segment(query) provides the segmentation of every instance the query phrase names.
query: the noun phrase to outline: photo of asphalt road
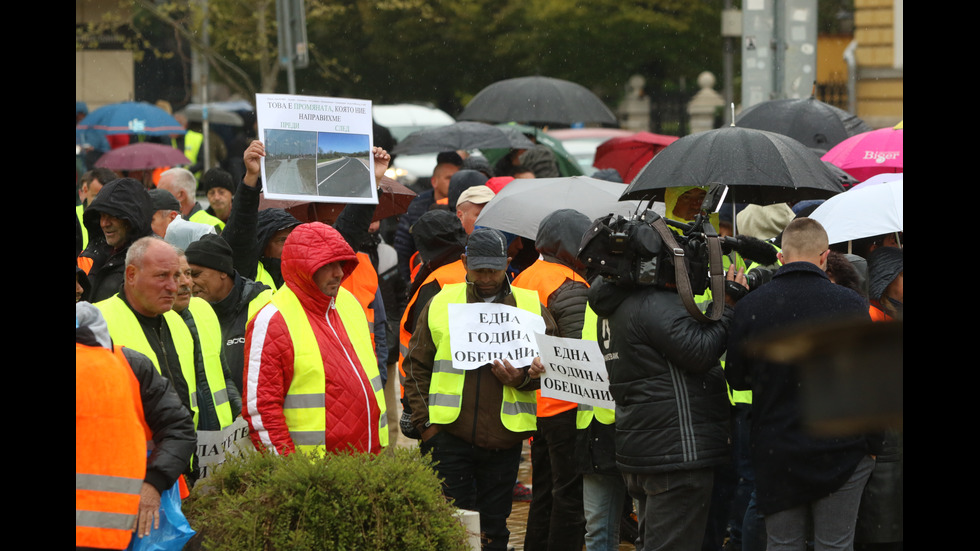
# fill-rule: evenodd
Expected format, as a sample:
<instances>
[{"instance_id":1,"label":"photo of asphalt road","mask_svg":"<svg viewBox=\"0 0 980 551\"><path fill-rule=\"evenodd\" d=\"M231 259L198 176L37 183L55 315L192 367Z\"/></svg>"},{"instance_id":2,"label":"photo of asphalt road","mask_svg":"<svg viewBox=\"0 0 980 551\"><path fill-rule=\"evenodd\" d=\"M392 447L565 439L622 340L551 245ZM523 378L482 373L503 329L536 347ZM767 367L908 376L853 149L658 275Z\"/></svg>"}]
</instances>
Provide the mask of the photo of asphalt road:
<instances>
[{"instance_id":1,"label":"photo of asphalt road","mask_svg":"<svg viewBox=\"0 0 980 551\"><path fill-rule=\"evenodd\" d=\"M371 197L371 178L368 159L364 158L340 157L340 158L316 163L316 194L320 196L343 197Z\"/></svg>"},{"instance_id":2,"label":"photo of asphalt road","mask_svg":"<svg viewBox=\"0 0 980 551\"><path fill-rule=\"evenodd\" d=\"M373 197L374 189L370 161L371 144L369 135L287 130L266 130L266 190L275 194L332 198L356 198L369 199Z\"/></svg>"}]
</instances>

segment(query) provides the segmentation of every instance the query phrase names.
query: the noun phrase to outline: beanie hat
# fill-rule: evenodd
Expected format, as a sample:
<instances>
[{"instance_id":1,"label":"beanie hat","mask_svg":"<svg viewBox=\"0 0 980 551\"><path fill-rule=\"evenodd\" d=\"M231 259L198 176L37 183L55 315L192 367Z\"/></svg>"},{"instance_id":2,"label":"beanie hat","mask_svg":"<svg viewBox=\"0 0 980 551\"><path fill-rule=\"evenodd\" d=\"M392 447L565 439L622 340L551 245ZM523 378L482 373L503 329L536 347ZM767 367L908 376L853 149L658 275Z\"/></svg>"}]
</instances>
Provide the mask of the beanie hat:
<instances>
[{"instance_id":1,"label":"beanie hat","mask_svg":"<svg viewBox=\"0 0 980 551\"><path fill-rule=\"evenodd\" d=\"M229 244L218 235L209 234L203 236L198 240L189 244L185 252L188 263L206 267L225 273L233 277L235 273L232 256L233 252Z\"/></svg>"}]
</instances>

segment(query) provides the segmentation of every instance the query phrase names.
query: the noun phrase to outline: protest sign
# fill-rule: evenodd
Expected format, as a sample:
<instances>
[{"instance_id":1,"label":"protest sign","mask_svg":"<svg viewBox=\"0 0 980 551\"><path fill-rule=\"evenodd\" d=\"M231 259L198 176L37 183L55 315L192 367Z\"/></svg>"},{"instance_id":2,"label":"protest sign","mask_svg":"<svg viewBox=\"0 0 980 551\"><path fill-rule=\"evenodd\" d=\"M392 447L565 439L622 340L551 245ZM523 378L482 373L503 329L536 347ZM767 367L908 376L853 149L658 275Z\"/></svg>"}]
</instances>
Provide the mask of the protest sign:
<instances>
[{"instance_id":1,"label":"protest sign","mask_svg":"<svg viewBox=\"0 0 980 551\"><path fill-rule=\"evenodd\" d=\"M497 360L507 360L515 367L522 367L530 364L537 355L537 346L533 333L545 331L545 323L541 316L518 308L502 304L490 303L449 304L448 314L451 321L450 328L450 344L454 368L464 370L475 369Z\"/></svg>"},{"instance_id":2,"label":"protest sign","mask_svg":"<svg viewBox=\"0 0 980 551\"><path fill-rule=\"evenodd\" d=\"M605 363L597 342L590 340L585 340L554 337L539 333L535 335L545 372L541 378L541 390L542 396L614 410L615 404L609 391L609 386Z\"/></svg>"},{"instance_id":3,"label":"protest sign","mask_svg":"<svg viewBox=\"0 0 980 551\"><path fill-rule=\"evenodd\" d=\"M256 111L259 135L264 144L266 155L261 163L265 197L271 199L339 203L377 203L377 192L374 179L372 110L370 100L270 94L256 94Z\"/></svg>"},{"instance_id":4,"label":"protest sign","mask_svg":"<svg viewBox=\"0 0 980 551\"><path fill-rule=\"evenodd\" d=\"M254 448L248 436L249 430L247 422L243 417L239 416L232 424L224 429L216 431L197 431L197 456L200 468L200 479L206 479L211 473L213 468L223 463L229 455L239 455L245 451L252 451Z\"/></svg>"}]
</instances>

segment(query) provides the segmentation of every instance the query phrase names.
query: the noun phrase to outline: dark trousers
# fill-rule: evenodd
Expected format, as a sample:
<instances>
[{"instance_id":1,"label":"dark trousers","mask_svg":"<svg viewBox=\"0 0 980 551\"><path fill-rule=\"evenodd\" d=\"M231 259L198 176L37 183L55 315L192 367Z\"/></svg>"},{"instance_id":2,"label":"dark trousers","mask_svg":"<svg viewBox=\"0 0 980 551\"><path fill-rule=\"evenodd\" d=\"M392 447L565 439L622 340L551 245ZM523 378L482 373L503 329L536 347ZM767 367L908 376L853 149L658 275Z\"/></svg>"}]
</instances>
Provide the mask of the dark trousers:
<instances>
[{"instance_id":1,"label":"dark trousers","mask_svg":"<svg viewBox=\"0 0 980 551\"><path fill-rule=\"evenodd\" d=\"M537 430L531 444L532 478L532 501L529 508L524 545L525 551L551 550L581 550L584 544L585 528L582 475L576 470L576 410L572 409L551 417L541 417L537 419Z\"/></svg>"},{"instance_id":2,"label":"dark trousers","mask_svg":"<svg viewBox=\"0 0 980 551\"><path fill-rule=\"evenodd\" d=\"M443 481L443 494L453 500L457 508L478 511L480 515L482 548L486 550L506 550L510 533L506 525L512 506L514 484L517 480L522 442L509 449L492 450L475 446L445 432L440 432L419 446L422 453L431 453L437 474Z\"/></svg>"},{"instance_id":3,"label":"dark trousers","mask_svg":"<svg viewBox=\"0 0 980 551\"><path fill-rule=\"evenodd\" d=\"M714 468L674 471L662 473L648 474L625 473L624 477L630 495L638 501L639 536L636 549L643 551L699 551L704 537L713 485Z\"/></svg>"}]
</instances>

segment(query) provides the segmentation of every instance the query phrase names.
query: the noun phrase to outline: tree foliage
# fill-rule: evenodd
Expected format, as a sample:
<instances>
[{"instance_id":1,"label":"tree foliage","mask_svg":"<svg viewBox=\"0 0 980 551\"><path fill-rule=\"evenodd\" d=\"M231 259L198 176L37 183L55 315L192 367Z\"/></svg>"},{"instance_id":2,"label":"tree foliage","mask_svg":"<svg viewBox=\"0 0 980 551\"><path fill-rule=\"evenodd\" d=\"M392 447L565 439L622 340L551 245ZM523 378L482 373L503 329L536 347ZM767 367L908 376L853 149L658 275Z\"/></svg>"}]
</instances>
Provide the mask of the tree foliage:
<instances>
[{"instance_id":1,"label":"tree foliage","mask_svg":"<svg viewBox=\"0 0 980 551\"><path fill-rule=\"evenodd\" d=\"M310 66L296 71L297 94L368 98L375 102L428 101L456 114L477 91L497 80L537 74L575 81L599 93L611 106L619 101L632 74L645 76L648 89L681 90L692 87L700 71L721 72L722 42L719 32L722 0L589 0L305 0ZM210 46L205 48L200 30L203 13L200 2L132 0L135 14L130 23L115 21L102 26L127 26L127 48L162 55L165 50L142 38L165 34L180 37L181 47L196 48L212 64L212 76L247 98L256 92L287 92L277 52L276 0L207 0ZM825 21L847 11L854 0L820 1L820 15ZM104 30L94 26L76 32L76 48L91 47Z\"/></svg>"}]
</instances>

